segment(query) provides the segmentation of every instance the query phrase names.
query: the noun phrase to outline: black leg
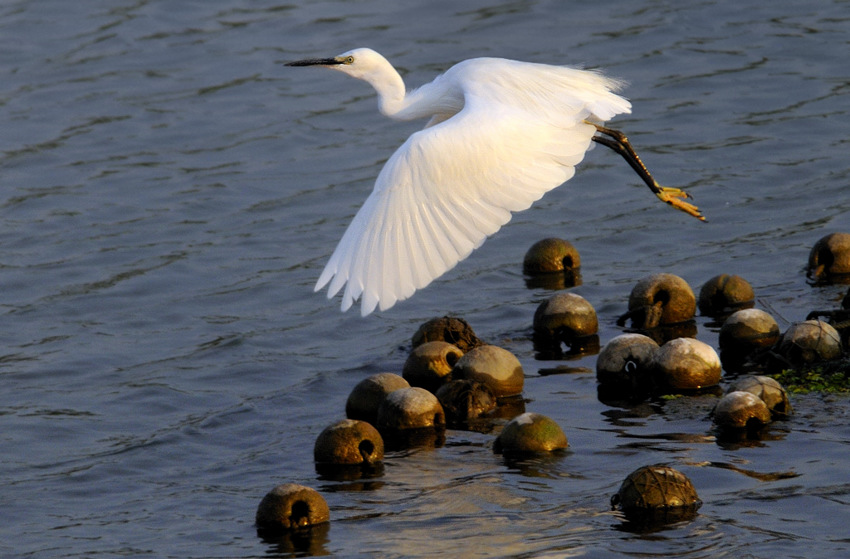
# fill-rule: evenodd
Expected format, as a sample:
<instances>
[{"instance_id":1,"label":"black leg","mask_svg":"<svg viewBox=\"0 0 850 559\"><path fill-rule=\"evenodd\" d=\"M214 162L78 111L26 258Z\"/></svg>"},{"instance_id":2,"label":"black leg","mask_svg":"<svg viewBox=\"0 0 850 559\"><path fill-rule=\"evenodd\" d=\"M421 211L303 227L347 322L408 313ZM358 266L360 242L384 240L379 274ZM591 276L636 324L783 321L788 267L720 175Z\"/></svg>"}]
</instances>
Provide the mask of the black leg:
<instances>
[{"instance_id":1,"label":"black leg","mask_svg":"<svg viewBox=\"0 0 850 559\"><path fill-rule=\"evenodd\" d=\"M626 135L619 131L593 123L588 123L593 125L601 135L593 135L592 140L611 149L620 154L647 185L653 193L663 201L701 220L706 220L700 213L697 207L682 200L684 198L690 198L690 195L678 188L663 187L655 180L632 147Z\"/></svg>"},{"instance_id":2,"label":"black leg","mask_svg":"<svg viewBox=\"0 0 850 559\"><path fill-rule=\"evenodd\" d=\"M613 150L621 155L654 193L658 194L661 190L661 186L657 183L632 147L627 137L622 132L597 125L595 125L598 131L606 136L593 136L593 140Z\"/></svg>"}]
</instances>

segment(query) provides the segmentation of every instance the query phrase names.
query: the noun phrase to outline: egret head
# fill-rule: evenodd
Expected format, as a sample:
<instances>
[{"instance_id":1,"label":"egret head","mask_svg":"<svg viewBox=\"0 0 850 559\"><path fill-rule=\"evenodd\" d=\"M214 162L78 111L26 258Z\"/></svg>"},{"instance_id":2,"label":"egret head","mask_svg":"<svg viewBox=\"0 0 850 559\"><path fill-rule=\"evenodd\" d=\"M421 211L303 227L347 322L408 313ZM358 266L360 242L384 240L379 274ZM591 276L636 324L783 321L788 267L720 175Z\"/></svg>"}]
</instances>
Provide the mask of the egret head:
<instances>
[{"instance_id":1,"label":"egret head","mask_svg":"<svg viewBox=\"0 0 850 559\"><path fill-rule=\"evenodd\" d=\"M379 109L384 115L391 116L397 115L404 106L406 92L402 78L389 62L380 54L371 49L365 48L357 48L331 58L309 59L287 63L288 66L321 66L339 71L353 77L367 82L377 91L379 99Z\"/></svg>"},{"instance_id":2,"label":"egret head","mask_svg":"<svg viewBox=\"0 0 850 559\"><path fill-rule=\"evenodd\" d=\"M370 48L358 48L346 52L334 57L329 58L309 59L286 63L287 66L321 66L340 71L358 79L365 79L369 82L368 77L378 71L391 67L388 61L380 54Z\"/></svg>"}]
</instances>

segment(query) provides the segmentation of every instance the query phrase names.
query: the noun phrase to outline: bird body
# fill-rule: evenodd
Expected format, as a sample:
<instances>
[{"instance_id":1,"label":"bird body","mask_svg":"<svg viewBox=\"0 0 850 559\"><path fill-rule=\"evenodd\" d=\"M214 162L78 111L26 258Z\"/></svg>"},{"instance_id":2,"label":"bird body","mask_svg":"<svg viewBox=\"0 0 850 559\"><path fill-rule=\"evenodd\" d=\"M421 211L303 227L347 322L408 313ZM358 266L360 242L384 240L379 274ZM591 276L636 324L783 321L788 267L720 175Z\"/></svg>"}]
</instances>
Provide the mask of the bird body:
<instances>
[{"instance_id":1,"label":"bird body","mask_svg":"<svg viewBox=\"0 0 850 559\"><path fill-rule=\"evenodd\" d=\"M622 84L593 71L495 58L475 58L458 63L432 81L408 93L401 77L385 58L371 49L356 49L333 58L296 61L293 66L318 65L341 71L371 84L378 94L379 108L384 115L399 120L430 118L425 128L411 135L387 162L377 177L374 190L355 216L316 283L317 291L328 285L329 299L343 288L342 311L361 298L361 312L364 317L377 308L384 310L407 298L456 265L511 219L511 213L525 210L542 195L571 178L603 122L619 114L630 112L630 102L615 93Z\"/></svg>"}]
</instances>

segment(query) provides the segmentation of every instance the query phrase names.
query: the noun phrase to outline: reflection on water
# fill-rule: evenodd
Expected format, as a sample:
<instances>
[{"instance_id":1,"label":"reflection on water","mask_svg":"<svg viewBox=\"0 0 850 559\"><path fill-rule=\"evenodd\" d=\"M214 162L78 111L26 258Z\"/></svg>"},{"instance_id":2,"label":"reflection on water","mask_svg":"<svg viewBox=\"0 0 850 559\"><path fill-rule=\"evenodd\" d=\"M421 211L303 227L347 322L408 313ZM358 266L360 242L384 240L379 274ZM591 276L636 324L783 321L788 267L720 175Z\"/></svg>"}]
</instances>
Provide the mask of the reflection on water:
<instances>
[{"instance_id":1,"label":"reflection on water","mask_svg":"<svg viewBox=\"0 0 850 559\"><path fill-rule=\"evenodd\" d=\"M0 280L3 296L0 480L10 513L0 548L2 556L257 556L261 555L480 556L841 556L850 489L845 480L850 402L845 395L797 395L794 415L753 437L729 441L715 432L708 414L715 397L610 398L597 391L594 352L564 352L554 361L538 361L531 332L533 310L556 289L579 293L597 310L600 345L624 331L617 324L636 280L662 271L683 277L694 290L719 273L740 274L755 288L756 307L772 313L783 330L813 310L838 309L847 285L807 283L804 267L813 244L831 231L850 231L846 145L848 80L845 3L608 2L604 3L498 2L479 7L373 0L327 3L100 1L17 0L0 5ZM321 71L293 74L278 62L328 54L368 45L387 55L413 87L466 57L505 56L537 62L583 64L624 79L635 112L616 120L662 184L687 188L710 221L704 225L658 204L616 155L593 150L569 183L544 197L443 278L392 309L364 320L312 291L318 273L391 152L423 123L394 123L381 118L369 86ZM518 406L477 431L447 430L439 443L389 452L377 477L324 476L313 464L312 446L321 429L344 416L345 398L355 384L372 373L400 371L417 325L443 315L462 316L483 338L516 354L526 371L525 392ZM648 533L633 533L607 502L626 473L658 461L676 465L692 479L704 503L695 518ZM288 481L319 488L331 506L331 525L269 543L257 537L252 519L263 490ZM570 438L569 453L510 462L491 451L500 426L521 409L552 417ZM522 257L532 244L545 237L567 238L581 253L581 275L544 285L523 276ZM689 334L717 348L718 324L698 315Z\"/></svg>"},{"instance_id":2,"label":"reflection on water","mask_svg":"<svg viewBox=\"0 0 850 559\"><path fill-rule=\"evenodd\" d=\"M331 555L327 548L330 525L326 523L302 529L285 534L270 536L265 535L261 537L263 541L268 547L265 552L266 556L275 557L310 556L324 556Z\"/></svg>"}]
</instances>

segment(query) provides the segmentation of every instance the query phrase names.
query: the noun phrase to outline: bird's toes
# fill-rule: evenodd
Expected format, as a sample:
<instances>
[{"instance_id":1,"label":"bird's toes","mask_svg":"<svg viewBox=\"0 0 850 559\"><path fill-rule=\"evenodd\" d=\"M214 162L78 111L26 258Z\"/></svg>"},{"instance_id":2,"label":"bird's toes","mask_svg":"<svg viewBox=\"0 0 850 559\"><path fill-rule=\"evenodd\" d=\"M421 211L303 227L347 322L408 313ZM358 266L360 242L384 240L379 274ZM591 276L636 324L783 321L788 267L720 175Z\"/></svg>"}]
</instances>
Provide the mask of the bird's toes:
<instances>
[{"instance_id":1,"label":"bird's toes","mask_svg":"<svg viewBox=\"0 0 850 559\"><path fill-rule=\"evenodd\" d=\"M705 218L701 213L697 206L683 200L685 198L690 198L690 195L678 188L662 187L661 192L657 193L658 198L670 205L704 222Z\"/></svg>"},{"instance_id":2,"label":"bird's toes","mask_svg":"<svg viewBox=\"0 0 850 559\"><path fill-rule=\"evenodd\" d=\"M683 190L679 188L673 187L667 187L659 186L660 191L661 189L661 194L678 198L686 198L691 199L693 198L690 194ZM663 197L660 194L659 197Z\"/></svg>"}]
</instances>

